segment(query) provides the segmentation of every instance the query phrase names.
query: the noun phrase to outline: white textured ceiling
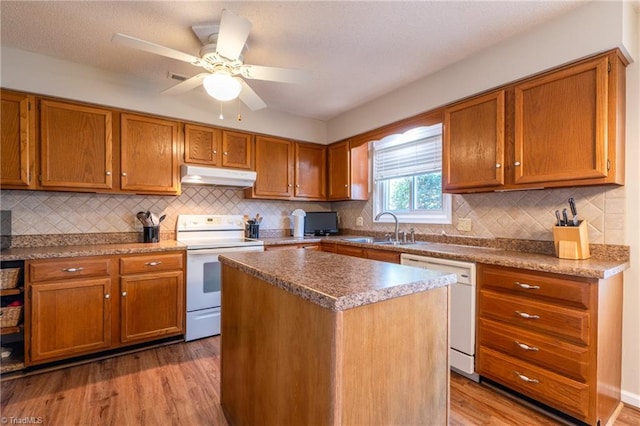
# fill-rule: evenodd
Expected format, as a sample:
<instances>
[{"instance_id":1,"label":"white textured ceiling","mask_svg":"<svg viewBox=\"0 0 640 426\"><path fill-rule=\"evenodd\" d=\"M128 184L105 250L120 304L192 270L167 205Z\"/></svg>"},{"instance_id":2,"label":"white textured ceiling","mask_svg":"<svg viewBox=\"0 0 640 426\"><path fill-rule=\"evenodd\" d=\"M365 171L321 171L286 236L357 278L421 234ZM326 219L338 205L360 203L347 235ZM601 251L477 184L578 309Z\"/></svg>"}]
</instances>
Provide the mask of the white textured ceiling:
<instances>
[{"instance_id":1,"label":"white textured ceiling","mask_svg":"<svg viewBox=\"0 0 640 426\"><path fill-rule=\"evenodd\" d=\"M222 8L226 8L249 19L253 24L244 63L305 69L312 73L312 83L302 86L251 80L250 84L270 108L309 118L327 120L421 78L499 42L580 6L581 1L391 1L387 2L351 1L313 2L115 1L4 1L0 3L1 19L1 45L46 55L142 78L158 86L159 92L175 84L167 75L169 71L188 76L196 75L201 69L179 61L112 44L110 40L114 33L119 32L198 56L201 44L191 30L192 25L219 22Z\"/></svg>"}]
</instances>

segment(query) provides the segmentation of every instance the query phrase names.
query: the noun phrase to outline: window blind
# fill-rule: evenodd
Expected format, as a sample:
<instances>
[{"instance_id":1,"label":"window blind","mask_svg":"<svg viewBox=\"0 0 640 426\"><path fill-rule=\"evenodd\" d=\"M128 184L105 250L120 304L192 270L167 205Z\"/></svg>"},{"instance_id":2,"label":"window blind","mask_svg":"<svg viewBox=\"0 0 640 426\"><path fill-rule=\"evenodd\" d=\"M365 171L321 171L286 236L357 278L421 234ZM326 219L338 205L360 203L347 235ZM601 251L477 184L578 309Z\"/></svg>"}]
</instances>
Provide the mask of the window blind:
<instances>
[{"instance_id":1,"label":"window blind","mask_svg":"<svg viewBox=\"0 0 640 426\"><path fill-rule=\"evenodd\" d=\"M430 131L407 140L407 138L386 138L374 144L374 179L377 180L416 175L440 171L442 166L442 133Z\"/></svg>"}]
</instances>

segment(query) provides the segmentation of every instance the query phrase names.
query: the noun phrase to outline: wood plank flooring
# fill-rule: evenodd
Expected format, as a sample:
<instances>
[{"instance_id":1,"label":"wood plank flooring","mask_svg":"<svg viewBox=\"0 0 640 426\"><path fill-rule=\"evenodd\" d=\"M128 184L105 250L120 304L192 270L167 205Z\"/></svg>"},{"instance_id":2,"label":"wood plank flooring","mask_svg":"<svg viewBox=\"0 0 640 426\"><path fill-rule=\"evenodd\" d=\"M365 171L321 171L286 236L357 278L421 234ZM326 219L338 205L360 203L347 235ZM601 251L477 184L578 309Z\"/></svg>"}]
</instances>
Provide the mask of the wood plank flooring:
<instances>
[{"instance_id":1,"label":"wood plank flooring","mask_svg":"<svg viewBox=\"0 0 640 426\"><path fill-rule=\"evenodd\" d=\"M116 425L120 426L139 425L206 425L223 426L227 424L219 404L220 362L219 336L185 343L175 344L26 377L3 381L0 386L0 414L9 424L14 423L10 418L21 419L28 417L41 418L44 426L63 425ZM556 425L560 423L490 389L452 373L450 425ZM640 425L640 411L626 406L614 425L627 426Z\"/></svg>"}]
</instances>

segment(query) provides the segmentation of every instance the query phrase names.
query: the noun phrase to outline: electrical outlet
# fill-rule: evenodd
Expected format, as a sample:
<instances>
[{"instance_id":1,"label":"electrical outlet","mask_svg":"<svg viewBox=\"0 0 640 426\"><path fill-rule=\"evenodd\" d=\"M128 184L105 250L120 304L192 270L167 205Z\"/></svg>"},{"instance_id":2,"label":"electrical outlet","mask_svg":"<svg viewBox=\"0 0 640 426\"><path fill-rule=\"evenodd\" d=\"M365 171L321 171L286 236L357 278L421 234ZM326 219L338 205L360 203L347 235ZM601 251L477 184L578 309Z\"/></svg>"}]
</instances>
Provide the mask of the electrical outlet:
<instances>
[{"instance_id":1,"label":"electrical outlet","mask_svg":"<svg viewBox=\"0 0 640 426\"><path fill-rule=\"evenodd\" d=\"M360 227L364 226L363 219L362 217L357 217L356 220L356 226Z\"/></svg>"},{"instance_id":2,"label":"electrical outlet","mask_svg":"<svg viewBox=\"0 0 640 426\"><path fill-rule=\"evenodd\" d=\"M472 226L472 222L471 219L467 218L459 218L458 221L457 226L457 230L462 231L471 231Z\"/></svg>"}]
</instances>

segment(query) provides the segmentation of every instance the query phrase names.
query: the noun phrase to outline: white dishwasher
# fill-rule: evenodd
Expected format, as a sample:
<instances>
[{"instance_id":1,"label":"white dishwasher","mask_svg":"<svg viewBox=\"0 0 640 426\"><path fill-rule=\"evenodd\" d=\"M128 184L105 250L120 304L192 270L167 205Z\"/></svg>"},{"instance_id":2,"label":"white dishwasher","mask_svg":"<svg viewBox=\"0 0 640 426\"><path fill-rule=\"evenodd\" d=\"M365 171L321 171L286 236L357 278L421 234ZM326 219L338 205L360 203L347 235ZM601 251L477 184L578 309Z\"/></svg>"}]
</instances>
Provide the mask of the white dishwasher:
<instances>
[{"instance_id":1,"label":"white dishwasher","mask_svg":"<svg viewBox=\"0 0 640 426\"><path fill-rule=\"evenodd\" d=\"M449 319L450 331L450 366L457 372L475 381L479 381L479 377L475 370L475 344L476 284L476 265L472 263L410 254L401 254L401 264L416 267L450 273L456 273L458 282L450 286L450 315Z\"/></svg>"}]
</instances>

